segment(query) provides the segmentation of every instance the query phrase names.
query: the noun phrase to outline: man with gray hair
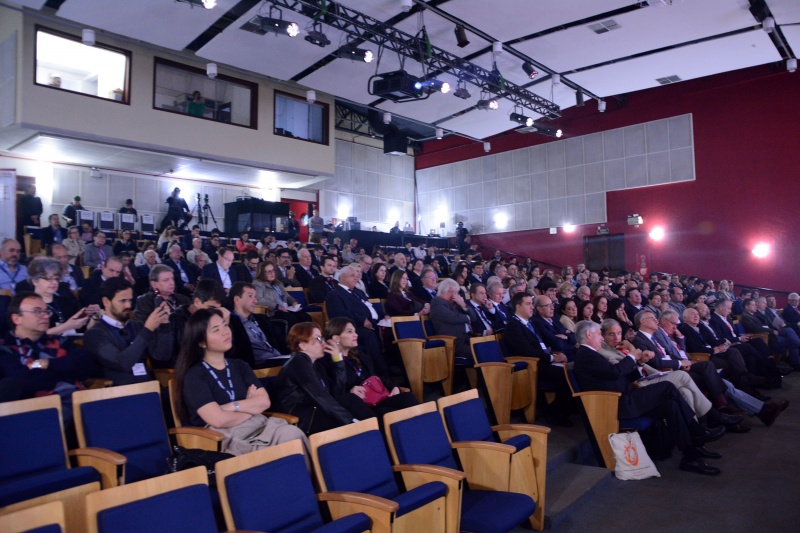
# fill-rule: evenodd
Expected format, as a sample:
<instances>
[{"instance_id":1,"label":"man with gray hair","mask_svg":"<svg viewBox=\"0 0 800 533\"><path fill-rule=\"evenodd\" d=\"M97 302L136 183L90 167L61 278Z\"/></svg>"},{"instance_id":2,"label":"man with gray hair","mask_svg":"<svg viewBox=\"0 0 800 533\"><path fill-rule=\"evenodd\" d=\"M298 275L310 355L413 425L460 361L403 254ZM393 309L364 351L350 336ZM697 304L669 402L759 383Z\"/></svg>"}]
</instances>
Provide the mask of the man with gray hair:
<instances>
[{"instance_id":1,"label":"man with gray hair","mask_svg":"<svg viewBox=\"0 0 800 533\"><path fill-rule=\"evenodd\" d=\"M724 425L714 429L704 430L694 418L694 413L681 396L676 387L667 382L655 383L646 387L635 388L627 377L637 372L637 357L641 360L642 352L626 354L617 364L613 364L600 355L603 338L599 324L586 320L576 323L576 336L580 346L575 356L574 369L575 378L583 391L609 391L621 393L618 406L618 415L621 420L645 416L666 420L666 424L676 445L684 453L679 469L706 475L718 475L720 470L705 463L702 458L718 458L722 455L704 448L704 444L717 440L725 434Z\"/></svg>"},{"instance_id":2,"label":"man with gray hair","mask_svg":"<svg viewBox=\"0 0 800 533\"><path fill-rule=\"evenodd\" d=\"M472 360L471 350L468 342L472 332L471 323L478 319L474 310L469 307L459 293L459 286L453 279L445 278L438 284L437 296L430 302L430 318L436 335L446 335L455 337L456 362L462 364L470 364Z\"/></svg>"},{"instance_id":3,"label":"man with gray hair","mask_svg":"<svg viewBox=\"0 0 800 533\"><path fill-rule=\"evenodd\" d=\"M140 296L136 300L136 304L134 314L134 319L144 323L148 318L155 308L166 302L171 312L181 305L191 304L191 301L189 297L176 293L176 284L174 271L171 267L162 264L156 265L150 270L149 277L150 291Z\"/></svg>"},{"instance_id":4,"label":"man with gray hair","mask_svg":"<svg viewBox=\"0 0 800 533\"><path fill-rule=\"evenodd\" d=\"M587 285L583 285L578 288L576 292L576 302L585 301L591 301L591 288Z\"/></svg>"},{"instance_id":5,"label":"man with gray hair","mask_svg":"<svg viewBox=\"0 0 800 533\"><path fill-rule=\"evenodd\" d=\"M800 333L800 294L793 292L788 295L787 301L788 302L781 315L784 321L798 333Z\"/></svg>"}]
</instances>

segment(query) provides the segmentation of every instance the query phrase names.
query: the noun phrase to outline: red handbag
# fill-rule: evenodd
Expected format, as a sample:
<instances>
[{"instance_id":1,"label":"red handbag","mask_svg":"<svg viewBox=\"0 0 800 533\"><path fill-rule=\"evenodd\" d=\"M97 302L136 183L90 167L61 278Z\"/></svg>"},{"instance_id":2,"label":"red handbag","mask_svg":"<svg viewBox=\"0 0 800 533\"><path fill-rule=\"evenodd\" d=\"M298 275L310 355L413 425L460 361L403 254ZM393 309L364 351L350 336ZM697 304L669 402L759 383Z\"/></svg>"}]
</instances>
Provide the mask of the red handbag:
<instances>
[{"instance_id":1,"label":"red handbag","mask_svg":"<svg viewBox=\"0 0 800 533\"><path fill-rule=\"evenodd\" d=\"M364 388L365 392L364 402L369 406L373 407L389 397L389 391L378 376L371 376L362 382L361 386Z\"/></svg>"}]
</instances>

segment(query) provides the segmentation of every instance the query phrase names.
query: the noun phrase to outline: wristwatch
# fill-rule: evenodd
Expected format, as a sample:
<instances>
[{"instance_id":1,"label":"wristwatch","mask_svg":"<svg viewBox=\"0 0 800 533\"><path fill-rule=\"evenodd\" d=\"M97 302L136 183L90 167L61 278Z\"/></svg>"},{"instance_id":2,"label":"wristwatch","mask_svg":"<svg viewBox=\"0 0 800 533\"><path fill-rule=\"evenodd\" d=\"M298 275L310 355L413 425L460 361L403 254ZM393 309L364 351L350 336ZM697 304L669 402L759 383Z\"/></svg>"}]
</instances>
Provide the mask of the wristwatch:
<instances>
[{"instance_id":1,"label":"wristwatch","mask_svg":"<svg viewBox=\"0 0 800 533\"><path fill-rule=\"evenodd\" d=\"M31 364L29 368L32 369L42 369L43 367L40 361L38 360L34 360Z\"/></svg>"},{"instance_id":2,"label":"wristwatch","mask_svg":"<svg viewBox=\"0 0 800 533\"><path fill-rule=\"evenodd\" d=\"M240 410L240 406L238 402L234 402L235 412L239 412Z\"/></svg>"}]
</instances>

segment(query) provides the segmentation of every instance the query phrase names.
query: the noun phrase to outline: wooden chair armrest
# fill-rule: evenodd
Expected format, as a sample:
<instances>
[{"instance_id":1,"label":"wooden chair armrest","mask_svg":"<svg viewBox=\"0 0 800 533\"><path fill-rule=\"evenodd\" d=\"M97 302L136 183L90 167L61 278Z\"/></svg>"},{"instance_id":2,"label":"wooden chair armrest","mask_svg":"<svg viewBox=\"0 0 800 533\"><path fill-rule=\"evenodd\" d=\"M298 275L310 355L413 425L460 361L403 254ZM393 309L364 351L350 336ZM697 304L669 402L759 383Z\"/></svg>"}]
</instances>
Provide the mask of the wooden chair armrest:
<instances>
[{"instance_id":1,"label":"wooden chair armrest","mask_svg":"<svg viewBox=\"0 0 800 533\"><path fill-rule=\"evenodd\" d=\"M524 362L535 366L538 365L539 359L538 357L514 356L504 357L504 360L509 363Z\"/></svg>"},{"instance_id":2,"label":"wooden chair armrest","mask_svg":"<svg viewBox=\"0 0 800 533\"><path fill-rule=\"evenodd\" d=\"M285 420L288 424L293 425L297 425L299 421L299 417L293 415L277 412L266 411L262 413L268 417L272 417L279 418Z\"/></svg>"},{"instance_id":3,"label":"wooden chair armrest","mask_svg":"<svg viewBox=\"0 0 800 533\"><path fill-rule=\"evenodd\" d=\"M318 501L323 502L342 502L371 508L390 513L396 512L399 508L399 504L390 500L380 497L362 493L339 491L332 491L317 494Z\"/></svg>"},{"instance_id":4,"label":"wooden chair armrest","mask_svg":"<svg viewBox=\"0 0 800 533\"><path fill-rule=\"evenodd\" d=\"M423 339L410 338L406 338L404 339L400 339L393 341L393 343L398 345L407 344L424 344L425 340Z\"/></svg>"},{"instance_id":5,"label":"wooden chair armrest","mask_svg":"<svg viewBox=\"0 0 800 533\"><path fill-rule=\"evenodd\" d=\"M583 392L574 393L573 396L574 397L609 396L620 398L622 394L618 392L606 391L585 391Z\"/></svg>"},{"instance_id":6,"label":"wooden chair armrest","mask_svg":"<svg viewBox=\"0 0 800 533\"><path fill-rule=\"evenodd\" d=\"M89 447L70 450L68 454L76 459L78 466L89 466L95 468L101 476L101 484L104 489L118 486L124 483L125 465L127 462L127 458L119 453L100 448Z\"/></svg>"},{"instance_id":7,"label":"wooden chair armrest","mask_svg":"<svg viewBox=\"0 0 800 533\"><path fill-rule=\"evenodd\" d=\"M489 362L485 363L476 363L473 368L494 368L492 367L500 368L504 368L509 367L513 369L513 364L505 362Z\"/></svg>"},{"instance_id":8,"label":"wooden chair armrest","mask_svg":"<svg viewBox=\"0 0 800 533\"><path fill-rule=\"evenodd\" d=\"M394 465L392 468L394 472L406 473L407 472L415 472L444 477L461 481L466 477L464 473L450 468L434 465L408 464L401 465Z\"/></svg>"},{"instance_id":9,"label":"wooden chair armrest","mask_svg":"<svg viewBox=\"0 0 800 533\"><path fill-rule=\"evenodd\" d=\"M105 388L113 386L113 381L108 379L98 378L90 378L84 381L84 385L89 389L96 389Z\"/></svg>"},{"instance_id":10,"label":"wooden chair armrest","mask_svg":"<svg viewBox=\"0 0 800 533\"><path fill-rule=\"evenodd\" d=\"M456 450L461 449L485 450L487 452L497 452L509 454L512 454L516 452L516 448L513 446L495 442L483 441L462 441L451 443L451 447Z\"/></svg>"},{"instance_id":11,"label":"wooden chair armrest","mask_svg":"<svg viewBox=\"0 0 800 533\"><path fill-rule=\"evenodd\" d=\"M702 362L709 361L711 356L707 353L701 352L691 352L687 354L690 360L694 362Z\"/></svg>"},{"instance_id":12,"label":"wooden chair armrest","mask_svg":"<svg viewBox=\"0 0 800 533\"><path fill-rule=\"evenodd\" d=\"M551 432L551 428L532 424L504 424L492 426L492 431L496 432L505 431L519 431L527 433L539 433L548 434Z\"/></svg>"},{"instance_id":13,"label":"wooden chair armrest","mask_svg":"<svg viewBox=\"0 0 800 533\"><path fill-rule=\"evenodd\" d=\"M430 336L426 339L431 340L436 340L451 341L455 342L456 338L455 336L439 335L432 335L434 336Z\"/></svg>"},{"instance_id":14,"label":"wooden chair armrest","mask_svg":"<svg viewBox=\"0 0 800 533\"><path fill-rule=\"evenodd\" d=\"M180 428L171 428L168 430L170 435L193 435L211 440L217 442L222 442L225 437L222 433L206 428L185 426Z\"/></svg>"},{"instance_id":15,"label":"wooden chair armrest","mask_svg":"<svg viewBox=\"0 0 800 533\"><path fill-rule=\"evenodd\" d=\"M769 333L765 332L762 332L758 333L744 333L752 338L758 338L762 339L765 343L768 343L769 339Z\"/></svg>"}]
</instances>

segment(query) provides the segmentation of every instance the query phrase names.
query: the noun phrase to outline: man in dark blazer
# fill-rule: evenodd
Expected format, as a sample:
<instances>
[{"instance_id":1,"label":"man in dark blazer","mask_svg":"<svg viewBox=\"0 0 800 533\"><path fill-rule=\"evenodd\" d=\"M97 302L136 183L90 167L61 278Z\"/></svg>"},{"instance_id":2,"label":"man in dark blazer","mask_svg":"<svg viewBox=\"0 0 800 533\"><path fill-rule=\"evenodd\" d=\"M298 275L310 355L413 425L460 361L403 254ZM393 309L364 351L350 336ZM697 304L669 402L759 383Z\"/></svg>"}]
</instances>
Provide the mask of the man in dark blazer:
<instances>
[{"instance_id":1,"label":"man in dark blazer","mask_svg":"<svg viewBox=\"0 0 800 533\"><path fill-rule=\"evenodd\" d=\"M343 268L340 274L339 283L325 297L326 310L329 318L345 317L352 321L357 331L359 347L366 350L380 369L380 373L389 369L382 354L377 325L378 321L382 319L368 301L367 295L355 288L360 275L360 268L356 265L351 265Z\"/></svg>"},{"instance_id":2,"label":"man in dark blazer","mask_svg":"<svg viewBox=\"0 0 800 533\"><path fill-rule=\"evenodd\" d=\"M302 248L297 252L299 265L296 271L295 276L303 288L309 288L312 280L316 277L320 275L318 269L313 266L312 263L311 252L306 248Z\"/></svg>"},{"instance_id":3,"label":"man in dark blazer","mask_svg":"<svg viewBox=\"0 0 800 533\"><path fill-rule=\"evenodd\" d=\"M241 261L233 264L232 269L236 271L236 276L238 281L243 281L247 283L252 283L255 278L260 260L258 252L254 250L248 250L242 257Z\"/></svg>"},{"instance_id":4,"label":"man in dark blazer","mask_svg":"<svg viewBox=\"0 0 800 533\"><path fill-rule=\"evenodd\" d=\"M435 270L431 267L425 267L420 275L421 283L411 287L412 294L427 303L429 303L436 297L438 281L438 276Z\"/></svg>"},{"instance_id":5,"label":"man in dark blazer","mask_svg":"<svg viewBox=\"0 0 800 533\"><path fill-rule=\"evenodd\" d=\"M782 311L781 316L788 325L795 329L796 332L800 334L800 294L792 292L788 296L788 302L786 306Z\"/></svg>"},{"instance_id":6,"label":"man in dark blazer","mask_svg":"<svg viewBox=\"0 0 800 533\"><path fill-rule=\"evenodd\" d=\"M679 469L709 475L718 475L720 470L706 464L702 458L718 458L722 456L705 448L704 444L719 439L725 432L725 428L720 426L712 430L703 430L694 418L694 413L674 386L667 382L655 383L646 387L634 388L630 382L639 377L635 356L630 354L616 364L612 364L599 354L603 342L599 324L590 321L580 321L577 326L576 336L580 346L576 353L574 365L575 378L583 391L608 391L621 393L618 406L618 415L621 420L645 416L666 420L669 431L676 445L684 453Z\"/></svg>"},{"instance_id":7,"label":"man in dark blazer","mask_svg":"<svg viewBox=\"0 0 800 533\"><path fill-rule=\"evenodd\" d=\"M572 426L569 414L574 404L562 365L567 364L567 357L562 353L552 353L548 348L530 321L534 313L533 297L524 292L518 292L512 298L510 303L515 312L509 319L505 329L505 341L508 351L508 355L517 356L535 357L539 359L537 365L538 369L537 404L546 408L546 417L550 425ZM555 401L548 406L544 393L544 388L541 384L546 384L549 390L555 389Z\"/></svg>"},{"instance_id":8,"label":"man in dark blazer","mask_svg":"<svg viewBox=\"0 0 800 533\"><path fill-rule=\"evenodd\" d=\"M49 218L49 226L41 229L41 245L43 249L55 243L60 243L67 238L67 230L61 227L59 218L60 218L58 214L52 214Z\"/></svg>"},{"instance_id":9,"label":"man in dark blazer","mask_svg":"<svg viewBox=\"0 0 800 533\"><path fill-rule=\"evenodd\" d=\"M500 282L493 282L487 285L487 302L486 306L489 312L494 315L495 321L495 332L502 332L508 324L509 320L514 314L513 310L507 305L503 303L507 290Z\"/></svg>"},{"instance_id":10,"label":"man in dark blazer","mask_svg":"<svg viewBox=\"0 0 800 533\"><path fill-rule=\"evenodd\" d=\"M168 258L163 261L163 264L171 268L175 274L176 290L178 293L186 296L191 296L194 290L197 280L195 271L184 257L180 245L174 244L168 248Z\"/></svg>"},{"instance_id":11,"label":"man in dark blazer","mask_svg":"<svg viewBox=\"0 0 800 533\"><path fill-rule=\"evenodd\" d=\"M122 262L116 257L113 256L108 258L104 264L99 270L95 270L90 277L85 280L81 292L81 304L85 306L101 304L100 295L100 287L103 281L112 277L119 277L122 272Z\"/></svg>"},{"instance_id":12,"label":"man in dark blazer","mask_svg":"<svg viewBox=\"0 0 800 533\"><path fill-rule=\"evenodd\" d=\"M732 308L732 302L728 300L719 300L716 305L708 323L718 338L726 339L740 351L750 372L755 375L766 377L771 387L781 387L781 377L773 360L769 358L771 353L766 343L761 338L754 338L747 334L739 336L734 330L728 319Z\"/></svg>"},{"instance_id":13,"label":"man in dark blazer","mask_svg":"<svg viewBox=\"0 0 800 533\"><path fill-rule=\"evenodd\" d=\"M537 296L534 300L534 315L531 321L537 332L544 342L552 352L562 353L567 356L568 361L572 359L576 351L574 334L566 329L559 320L553 318L555 306L554 302L547 296Z\"/></svg>"},{"instance_id":14,"label":"man in dark blazer","mask_svg":"<svg viewBox=\"0 0 800 533\"><path fill-rule=\"evenodd\" d=\"M339 282L333 278L337 269L337 262L333 257L327 256L322 260L321 274L312 279L309 286L308 297L309 303L319 304L325 301L328 294L336 287Z\"/></svg>"},{"instance_id":15,"label":"man in dark blazer","mask_svg":"<svg viewBox=\"0 0 800 533\"><path fill-rule=\"evenodd\" d=\"M282 366L289 357L282 354L287 351L285 338L278 338L275 334L270 320L265 314L255 314L256 300L256 292L252 284L240 281L235 283L231 289L229 297L231 308L230 326L232 334L233 346L225 356L242 360L246 362L253 368L261 368Z\"/></svg>"},{"instance_id":16,"label":"man in dark blazer","mask_svg":"<svg viewBox=\"0 0 800 533\"><path fill-rule=\"evenodd\" d=\"M749 299L744 302L744 312L741 317L741 323L747 333L768 333L768 347L775 353L788 352L788 361L792 367L800 368L800 340L791 328L781 328L766 314L767 306L765 297L760 297L756 299Z\"/></svg>"},{"instance_id":17,"label":"man in dark blazer","mask_svg":"<svg viewBox=\"0 0 800 533\"><path fill-rule=\"evenodd\" d=\"M430 319L437 335L443 335L455 337L455 351L456 363L469 366L474 364L469 342L472 332L471 324L476 317L475 312L464 300L459 293L459 286L454 280L447 278L438 283L437 296L430 301Z\"/></svg>"},{"instance_id":18,"label":"man in dark blazer","mask_svg":"<svg viewBox=\"0 0 800 533\"><path fill-rule=\"evenodd\" d=\"M79 290L83 285L85 280L83 275L82 270L79 266L70 265L66 247L61 244L52 244L49 249L49 255L58 261L62 269L62 277L61 281L69 286L70 290Z\"/></svg>"},{"instance_id":19,"label":"man in dark blazer","mask_svg":"<svg viewBox=\"0 0 800 533\"><path fill-rule=\"evenodd\" d=\"M220 283L227 292L238 279L236 271L232 267L234 256L233 249L227 248L220 248L217 253L217 260L203 267L201 275L202 279L212 279Z\"/></svg>"},{"instance_id":20,"label":"man in dark blazer","mask_svg":"<svg viewBox=\"0 0 800 533\"><path fill-rule=\"evenodd\" d=\"M505 325L500 319L498 313L490 313L487 304L490 303L484 284L478 282L474 282L469 286L470 298L468 303L474 312L474 319L471 324L474 335L491 335L495 333L495 328L503 329Z\"/></svg>"}]
</instances>

